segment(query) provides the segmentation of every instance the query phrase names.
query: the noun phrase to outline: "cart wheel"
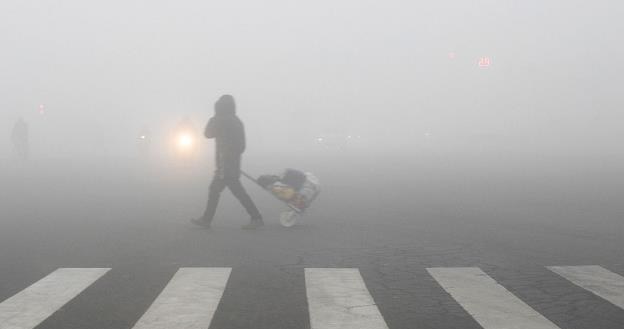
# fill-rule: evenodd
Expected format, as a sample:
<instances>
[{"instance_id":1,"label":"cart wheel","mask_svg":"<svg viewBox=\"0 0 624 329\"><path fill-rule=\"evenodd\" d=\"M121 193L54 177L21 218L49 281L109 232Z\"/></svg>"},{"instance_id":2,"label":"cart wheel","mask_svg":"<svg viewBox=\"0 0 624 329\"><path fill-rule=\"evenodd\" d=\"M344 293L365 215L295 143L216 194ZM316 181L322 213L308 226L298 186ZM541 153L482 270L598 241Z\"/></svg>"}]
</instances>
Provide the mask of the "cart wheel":
<instances>
[{"instance_id":1,"label":"cart wheel","mask_svg":"<svg viewBox=\"0 0 624 329\"><path fill-rule=\"evenodd\" d=\"M291 211L285 211L281 213L280 218L280 222L282 226L286 227L290 227L294 226L297 222L300 216L300 214L293 210L289 210Z\"/></svg>"}]
</instances>

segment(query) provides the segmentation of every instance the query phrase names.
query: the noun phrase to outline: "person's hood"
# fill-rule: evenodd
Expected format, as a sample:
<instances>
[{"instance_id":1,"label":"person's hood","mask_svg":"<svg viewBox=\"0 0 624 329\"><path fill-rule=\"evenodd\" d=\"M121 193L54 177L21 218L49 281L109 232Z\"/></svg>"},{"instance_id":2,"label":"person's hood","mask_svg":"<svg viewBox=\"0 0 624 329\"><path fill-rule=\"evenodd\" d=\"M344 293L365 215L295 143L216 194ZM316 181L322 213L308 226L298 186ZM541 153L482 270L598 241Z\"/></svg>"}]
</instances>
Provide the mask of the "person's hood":
<instances>
[{"instance_id":1,"label":"person's hood","mask_svg":"<svg viewBox=\"0 0 624 329\"><path fill-rule=\"evenodd\" d=\"M233 96L229 95L224 95L219 98L215 104L215 115L220 116L232 116L236 114L236 105Z\"/></svg>"}]
</instances>

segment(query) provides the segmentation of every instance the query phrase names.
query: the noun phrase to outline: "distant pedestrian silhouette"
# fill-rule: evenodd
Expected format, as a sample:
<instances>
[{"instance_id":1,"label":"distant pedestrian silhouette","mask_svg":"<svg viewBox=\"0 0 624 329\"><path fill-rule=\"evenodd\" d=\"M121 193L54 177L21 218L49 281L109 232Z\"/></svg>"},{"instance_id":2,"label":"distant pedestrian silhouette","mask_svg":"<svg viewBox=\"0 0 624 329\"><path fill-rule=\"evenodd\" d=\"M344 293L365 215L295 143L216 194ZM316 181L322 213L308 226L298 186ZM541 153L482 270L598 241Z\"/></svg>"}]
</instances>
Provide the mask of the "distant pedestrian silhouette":
<instances>
[{"instance_id":1,"label":"distant pedestrian silhouette","mask_svg":"<svg viewBox=\"0 0 624 329\"><path fill-rule=\"evenodd\" d=\"M203 227L210 227L216 211L221 192L227 187L243 206L251 218L250 223L242 227L246 229L256 229L264 224L260 213L240 182L241 166L241 156L246 147L245 133L243 124L236 114L236 108L234 98L230 95L222 95L215 104L215 114L209 121L205 129L205 137L210 139L214 138L216 145L216 170L209 191L209 197L204 214L200 219L193 219L192 222Z\"/></svg>"},{"instance_id":2,"label":"distant pedestrian silhouette","mask_svg":"<svg viewBox=\"0 0 624 329\"><path fill-rule=\"evenodd\" d=\"M27 123L20 117L14 125L11 135L11 139L15 153L17 157L23 160L27 160L29 157L29 129Z\"/></svg>"}]
</instances>

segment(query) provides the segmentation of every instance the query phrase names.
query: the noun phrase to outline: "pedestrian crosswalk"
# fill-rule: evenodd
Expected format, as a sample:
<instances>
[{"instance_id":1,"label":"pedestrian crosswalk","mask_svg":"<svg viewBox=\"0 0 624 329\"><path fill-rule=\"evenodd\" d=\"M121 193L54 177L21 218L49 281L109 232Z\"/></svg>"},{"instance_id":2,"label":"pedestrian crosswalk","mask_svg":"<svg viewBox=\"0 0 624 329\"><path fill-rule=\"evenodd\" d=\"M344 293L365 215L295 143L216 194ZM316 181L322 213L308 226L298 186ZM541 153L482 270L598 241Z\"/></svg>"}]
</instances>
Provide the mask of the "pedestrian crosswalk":
<instances>
[{"instance_id":1,"label":"pedestrian crosswalk","mask_svg":"<svg viewBox=\"0 0 624 329\"><path fill-rule=\"evenodd\" d=\"M10 298L0 303L0 329L20 329L33 328L43 321L68 302L79 294L108 271L108 268L62 268L57 270Z\"/></svg>"},{"instance_id":2,"label":"pedestrian crosswalk","mask_svg":"<svg viewBox=\"0 0 624 329\"><path fill-rule=\"evenodd\" d=\"M589 291L621 308L624 308L624 277L598 266L551 266L549 269L567 279L573 283Z\"/></svg>"},{"instance_id":3,"label":"pedestrian crosswalk","mask_svg":"<svg viewBox=\"0 0 624 329\"><path fill-rule=\"evenodd\" d=\"M427 269L428 274L440 288L440 293L449 295L458 304L484 329L512 328L517 329L562 329L510 291L481 269L476 267L439 267ZM390 328L358 268L305 268L303 272L305 285L305 291L311 329L328 329L341 328L386 329ZM232 288L228 284L232 268L188 267L178 269L149 307L137 319L133 328L142 329L186 328L190 329L209 328L220 304L225 291ZM30 329L36 327L106 274L110 268L60 268L0 303L0 329ZM624 310L624 277L599 266L589 266L551 266L547 269L555 273L564 282L568 281Z\"/></svg>"},{"instance_id":4,"label":"pedestrian crosswalk","mask_svg":"<svg viewBox=\"0 0 624 329\"><path fill-rule=\"evenodd\" d=\"M224 291L231 271L231 268L181 268L174 276L162 292L133 328L138 329L161 329L180 328L193 329L208 328Z\"/></svg>"},{"instance_id":5,"label":"pedestrian crosswalk","mask_svg":"<svg viewBox=\"0 0 624 329\"><path fill-rule=\"evenodd\" d=\"M318 329L384 329L388 328L372 297L367 289L358 269L332 268L307 268L305 272L306 291L310 315L311 329Z\"/></svg>"},{"instance_id":6,"label":"pedestrian crosswalk","mask_svg":"<svg viewBox=\"0 0 624 329\"><path fill-rule=\"evenodd\" d=\"M479 268L471 267L467 268L429 268L429 272L434 278L484 329L510 328L558 329L558 327L523 302L485 273Z\"/></svg>"}]
</instances>

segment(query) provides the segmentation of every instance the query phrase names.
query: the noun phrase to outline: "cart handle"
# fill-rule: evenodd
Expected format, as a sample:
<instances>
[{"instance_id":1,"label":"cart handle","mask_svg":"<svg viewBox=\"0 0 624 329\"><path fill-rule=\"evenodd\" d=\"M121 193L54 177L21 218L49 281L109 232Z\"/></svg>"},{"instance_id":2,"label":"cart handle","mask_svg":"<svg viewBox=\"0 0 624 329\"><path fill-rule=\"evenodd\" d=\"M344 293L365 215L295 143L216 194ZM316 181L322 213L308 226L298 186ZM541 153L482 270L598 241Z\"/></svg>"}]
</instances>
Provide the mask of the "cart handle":
<instances>
[{"instance_id":1,"label":"cart handle","mask_svg":"<svg viewBox=\"0 0 624 329\"><path fill-rule=\"evenodd\" d=\"M269 190L259 184L257 180L252 176L242 170L240 170L241 174L245 177L259 186L264 189ZM287 202L282 201L290 208L290 209L300 214L304 212L304 209L300 209L294 206ZM315 200L319 193L318 191L313 197L310 202L310 203Z\"/></svg>"},{"instance_id":2,"label":"cart handle","mask_svg":"<svg viewBox=\"0 0 624 329\"><path fill-rule=\"evenodd\" d=\"M255 178L242 170L240 170L241 174L245 177L258 185L262 187Z\"/></svg>"}]
</instances>

